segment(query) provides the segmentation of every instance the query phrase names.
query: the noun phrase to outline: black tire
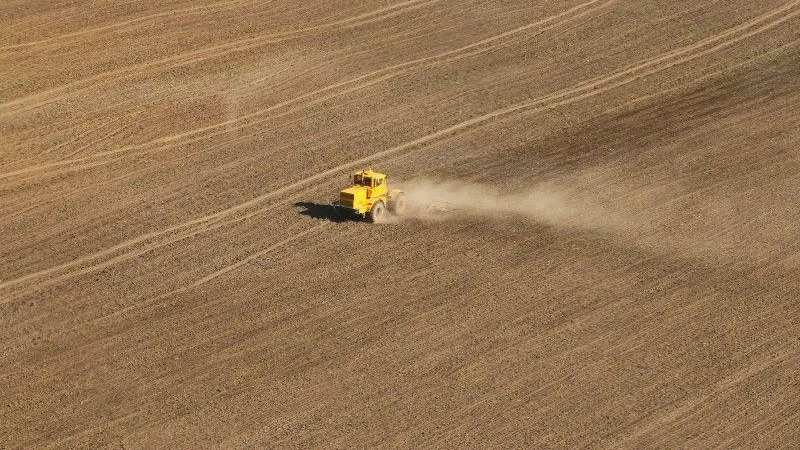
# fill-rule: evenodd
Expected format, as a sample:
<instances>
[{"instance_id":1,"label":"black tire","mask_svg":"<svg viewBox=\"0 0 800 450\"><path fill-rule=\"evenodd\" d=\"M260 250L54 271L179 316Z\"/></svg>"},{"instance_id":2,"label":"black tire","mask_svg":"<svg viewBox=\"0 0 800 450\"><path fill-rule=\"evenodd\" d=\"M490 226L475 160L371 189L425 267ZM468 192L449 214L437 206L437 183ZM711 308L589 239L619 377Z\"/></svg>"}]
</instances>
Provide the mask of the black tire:
<instances>
[{"instance_id":1,"label":"black tire","mask_svg":"<svg viewBox=\"0 0 800 450\"><path fill-rule=\"evenodd\" d=\"M387 213L385 205L382 200L377 200L373 205L367 215L367 220L371 222L379 222L385 219L386 213Z\"/></svg>"},{"instance_id":2,"label":"black tire","mask_svg":"<svg viewBox=\"0 0 800 450\"><path fill-rule=\"evenodd\" d=\"M403 216L407 211L407 205L405 197L403 194L398 194L395 198L390 205L390 210L394 215Z\"/></svg>"}]
</instances>

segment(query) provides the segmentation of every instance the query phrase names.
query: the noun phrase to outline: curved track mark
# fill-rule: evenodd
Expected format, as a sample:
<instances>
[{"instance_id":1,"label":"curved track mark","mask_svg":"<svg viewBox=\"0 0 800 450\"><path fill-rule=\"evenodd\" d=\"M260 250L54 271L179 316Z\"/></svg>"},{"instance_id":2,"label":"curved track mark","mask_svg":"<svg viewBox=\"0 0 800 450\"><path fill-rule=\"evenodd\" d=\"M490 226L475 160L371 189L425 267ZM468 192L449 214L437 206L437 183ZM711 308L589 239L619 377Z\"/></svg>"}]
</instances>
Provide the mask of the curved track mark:
<instances>
[{"instance_id":1,"label":"curved track mark","mask_svg":"<svg viewBox=\"0 0 800 450\"><path fill-rule=\"evenodd\" d=\"M231 53L243 51L268 44L277 43L302 36L311 32L324 30L332 28L363 25L387 19L435 3L441 0L408 0L408 1L352 17L292 31L240 39L151 61L97 74L54 88L22 97L0 104L0 118L37 108L57 100L60 96L71 90L85 88L95 82L120 76L141 73L150 69L167 70L224 56Z\"/></svg>"},{"instance_id":2,"label":"curved track mark","mask_svg":"<svg viewBox=\"0 0 800 450\"><path fill-rule=\"evenodd\" d=\"M237 131L263 123L267 119L246 123L249 120L295 104L302 104L308 107L363 89L399 76L415 68L452 61L482 54L498 47L495 43L541 25L548 25L536 30L542 32L616 2L616 0L607 0L595 8L586 10L601 0L592 0L560 13L517 28L446 52L393 65L342 81L239 117L214 124L159 138L144 143L101 152L81 158L63 160L0 174L0 179L17 176L78 163L98 158L103 158L134 150L145 149L152 146L158 147L188 138L184 144L230 132ZM300 110L295 108L277 116L269 116L270 120ZM220 133L203 134L220 129ZM68 170L81 170L83 166ZM334 91L334 94L319 96ZM96 163L86 167L97 167ZM65 173L58 170L55 174ZM191 139L197 135L200 139Z\"/></svg>"},{"instance_id":3,"label":"curved track mark","mask_svg":"<svg viewBox=\"0 0 800 450\"><path fill-rule=\"evenodd\" d=\"M322 223L315 226L294 234L244 258L236 262L215 271L203 277L188 285L178 288L145 301L138 303L129 306L102 317L97 320L103 320L123 314L131 310L140 308L176 294L182 293L198 287L222 275L249 263L254 260L272 252L300 238L308 235L328 225L326 223Z\"/></svg>"},{"instance_id":4,"label":"curved track mark","mask_svg":"<svg viewBox=\"0 0 800 450\"><path fill-rule=\"evenodd\" d=\"M670 411L657 415L645 423L640 425L621 440L613 444L610 448L623 448L629 446L631 441L641 438L655 429L662 428L674 422L687 413L712 397L727 391L745 380L758 374L773 365L797 359L792 351L785 349L765 354L740 370L724 378L715 384L708 393L699 396L691 397Z\"/></svg>"},{"instance_id":5,"label":"curved track mark","mask_svg":"<svg viewBox=\"0 0 800 450\"><path fill-rule=\"evenodd\" d=\"M214 4L170 10L110 24L96 27L87 28L43 39L4 46L0 47L0 51L16 50L39 46L46 44L62 43L67 39L109 31L120 32L118 31L132 29L131 25L136 25L166 17L173 18L186 16L213 11L222 11L235 8L249 3L254 3L251 1L233 0Z\"/></svg>"}]
</instances>

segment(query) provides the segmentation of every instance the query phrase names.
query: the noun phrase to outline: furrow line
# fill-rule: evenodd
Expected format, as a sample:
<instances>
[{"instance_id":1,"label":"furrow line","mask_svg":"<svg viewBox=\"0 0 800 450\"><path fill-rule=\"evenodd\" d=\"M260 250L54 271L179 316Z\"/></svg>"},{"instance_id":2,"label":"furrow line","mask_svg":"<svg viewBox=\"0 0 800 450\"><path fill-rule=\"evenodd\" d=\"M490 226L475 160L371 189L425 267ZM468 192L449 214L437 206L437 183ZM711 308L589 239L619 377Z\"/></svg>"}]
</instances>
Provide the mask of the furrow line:
<instances>
[{"instance_id":1,"label":"furrow line","mask_svg":"<svg viewBox=\"0 0 800 450\"><path fill-rule=\"evenodd\" d=\"M142 74L151 69L158 71L167 70L215 58L269 44L278 43L314 32L338 27L363 25L386 19L435 3L441 0L409 0L402 3L356 16L327 23L320 25L287 32L243 38L159 59L93 75L58 87L35 93L0 104L0 118L37 108L53 102L69 91L84 89L96 82L106 80L120 80L120 77Z\"/></svg>"},{"instance_id":2,"label":"furrow line","mask_svg":"<svg viewBox=\"0 0 800 450\"><path fill-rule=\"evenodd\" d=\"M411 70L429 65L440 64L481 54L501 46L504 39L543 25L548 25L537 30L542 32L563 24L568 21L613 4L617 0L608 0L591 10L583 11L588 7L600 2L600 0L593 0L565 11L465 46L434 55L393 65L326 86L322 88L233 119L210 125L155 139L148 142L97 153L82 158L70 159L29 167L6 173L0 175L2 179L74 164L93 159L110 157L136 150L141 150L153 147L161 151L172 147L164 145L187 139L183 144L199 141L195 137L205 139L223 134L248 128L302 109L298 107L278 116L273 116L252 122L247 122L251 119L256 119L274 111L297 104L309 107L343 95L355 92L397 77ZM71 170L80 170L84 166L79 166ZM60 174L64 171L58 171L53 174Z\"/></svg>"}]
</instances>

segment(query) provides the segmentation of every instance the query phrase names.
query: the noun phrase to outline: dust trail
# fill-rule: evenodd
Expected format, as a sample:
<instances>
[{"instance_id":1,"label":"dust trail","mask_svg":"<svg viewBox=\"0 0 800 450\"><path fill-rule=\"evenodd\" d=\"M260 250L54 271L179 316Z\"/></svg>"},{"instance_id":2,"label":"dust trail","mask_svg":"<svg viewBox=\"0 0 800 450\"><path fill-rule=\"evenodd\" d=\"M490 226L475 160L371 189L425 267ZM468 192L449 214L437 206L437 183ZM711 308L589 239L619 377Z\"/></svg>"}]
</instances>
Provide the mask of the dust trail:
<instances>
[{"instance_id":1,"label":"dust trail","mask_svg":"<svg viewBox=\"0 0 800 450\"><path fill-rule=\"evenodd\" d=\"M796 187L796 178L776 179L761 182L747 179L758 175L750 172L740 178L723 183L697 184L681 177L675 178L670 165L648 170L640 167L599 167L560 176L530 187L502 190L488 185L456 181L414 180L399 184L404 191L407 205L400 219L436 220L462 220L471 216L492 220L522 220L549 225L557 228L590 231L615 241L617 245L638 247L672 258L677 256L726 265L755 266L798 259L795 254L800 233L800 191Z\"/></svg>"},{"instance_id":2,"label":"dust trail","mask_svg":"<svg viewBox=\"0 0 800 450\"><path fill-rule=\"evenodd\" d=\"M402 213L402 217L429 220L451 220L471 216L502 220L517 219L527 219L555 226L584 229L609 229L615 225L613 216L598 205L579 197L568 191L551 184L540 184L531 188L508 192L502 192L497 188L488 185L453 181L439 181L419 179L399 184L405 194L406 206Z\"/></svg>"}]
</instances>

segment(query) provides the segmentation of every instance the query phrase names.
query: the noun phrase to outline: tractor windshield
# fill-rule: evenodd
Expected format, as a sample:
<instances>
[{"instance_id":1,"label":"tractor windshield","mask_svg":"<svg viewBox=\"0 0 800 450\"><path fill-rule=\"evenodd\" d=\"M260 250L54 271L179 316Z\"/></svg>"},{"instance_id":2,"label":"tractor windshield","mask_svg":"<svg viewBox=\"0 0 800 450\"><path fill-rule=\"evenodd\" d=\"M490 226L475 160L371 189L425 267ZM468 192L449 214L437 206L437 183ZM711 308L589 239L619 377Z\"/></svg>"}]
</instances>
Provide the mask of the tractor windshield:
<instances>
[{"instance_id":1,"label":"tractor windshield","mask_svg":"<svg viewBox=\"0 0 800 450\"><path fill-rule=\"evenodd\" d=\"M362 175L360 174L355 174L353 179L354 183L354 184L358 185L362 184Z\"/></svg>"},{"instance_id":2,"label":"tractor windshield","mask_svg":"<svg viewBox=\"0 0 800 450\"><path fill-rule=\"evenodd\" d=\"M363 177L363 181L361 184L364 186L371 187L372 185L372 179L369 177Z\"/></svg>"}]
</instances>

